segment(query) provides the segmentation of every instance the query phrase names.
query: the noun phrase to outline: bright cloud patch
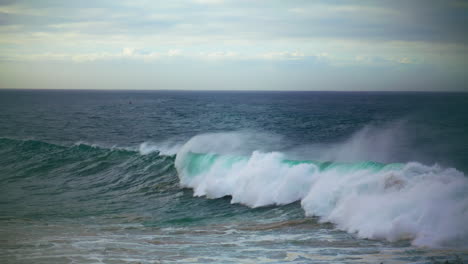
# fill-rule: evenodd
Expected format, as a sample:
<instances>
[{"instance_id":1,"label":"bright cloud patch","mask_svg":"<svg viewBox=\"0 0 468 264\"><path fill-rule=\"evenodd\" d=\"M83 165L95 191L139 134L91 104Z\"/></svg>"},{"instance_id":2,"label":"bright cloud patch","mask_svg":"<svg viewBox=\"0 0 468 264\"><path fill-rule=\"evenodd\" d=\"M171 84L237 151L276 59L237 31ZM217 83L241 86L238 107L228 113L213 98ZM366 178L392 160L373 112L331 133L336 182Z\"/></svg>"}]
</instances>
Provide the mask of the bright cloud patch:
<instances>
[{"instance_id":1,"label":"bright cloud patch","mask_svg":"<svg viewBox=\"0 0 468 264\"><path fill-rule=\"evenodd\" d=\"M216 88L224 81L249 79L251 73L264 71L267 76L282 76L284 80L272 82L267 78L253 78L250 87L257 89L265 89L282 84L289 90L288 82L296 81L302 90L321 85L320 89L340 90L342 83L331 85L336 79L342 79L344 84L365 89L388 89L397 85L384 85L377 77L389 75L390 82L402 79L404 83L397 86L412 89L425 79L434 78L424 82L429 89L445 89L452 86L462 90L468 90L466 79L468 66L468 38L465 27L468 6L457 0L440 1L430 0L372 2L353 0L344 2L316 1L233 1L229 0L125 1L71 1L19 0L0 3L0 66L5 69L1 87L11 87L25 81L23 86L36 86L38 80L24 81L30 78L39 78L40 74L17 68L24 62L46 63L57 62L67 64L94 63L107 64L105 70L117 74L119 62L131 62L134 67L144 69L148 63L164 65L163 69L172 69L164 76L178 76L180 69L197 64L197 69L206 71L184 79L189 83L202 82L200 76L213 76L211 67L216 63ZM153 80L153 74L141 74L140 78ZM179 81L167 79L165 83L172 84ZM47 87L51 83L42 83L41 87ZM318 78L312 78L311 72L317 74ZM442 85L446 80L450 84Z\"/></svg>"}]
</instances>

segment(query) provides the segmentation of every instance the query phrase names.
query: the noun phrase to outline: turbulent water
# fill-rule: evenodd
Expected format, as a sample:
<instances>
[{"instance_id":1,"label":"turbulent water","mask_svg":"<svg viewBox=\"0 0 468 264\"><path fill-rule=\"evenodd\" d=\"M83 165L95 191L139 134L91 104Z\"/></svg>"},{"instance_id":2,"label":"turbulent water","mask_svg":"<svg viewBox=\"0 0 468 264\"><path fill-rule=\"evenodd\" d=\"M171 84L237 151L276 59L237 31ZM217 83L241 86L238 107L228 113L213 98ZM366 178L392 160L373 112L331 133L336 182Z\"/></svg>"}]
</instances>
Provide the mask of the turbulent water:
<instances>
[{"instance_id":1,"label":"turbulent water","mask_svg":"<svg viewBox=\"0 0 468 264\"><path fill-rule=\"evenodd\" d=\"M0 96L0 263L354 263L468 263L468 94L416 93L241 92L213 92L23 91L3 90Z\"/></svg>"}]
</instances>

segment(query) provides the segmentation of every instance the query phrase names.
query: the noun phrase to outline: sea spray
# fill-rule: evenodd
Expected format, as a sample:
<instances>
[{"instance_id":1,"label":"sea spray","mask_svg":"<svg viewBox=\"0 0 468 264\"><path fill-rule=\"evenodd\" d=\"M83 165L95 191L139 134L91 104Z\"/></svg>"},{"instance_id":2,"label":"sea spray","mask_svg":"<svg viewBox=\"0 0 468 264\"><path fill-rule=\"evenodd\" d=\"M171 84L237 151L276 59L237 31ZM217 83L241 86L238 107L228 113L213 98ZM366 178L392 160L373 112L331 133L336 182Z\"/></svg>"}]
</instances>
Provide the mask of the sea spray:
<instances>
[{"instance_id":1,"label":"sea spray","mask_svg":"<svg viewBox=\"0 0 468 264\"><path fill-rule=\"evenodd\" d=\"M195 196L205 196L209 198L232 197L231 202L244 204L251 207L288 204L299 200L307 216L319 216L322 222L332 222L340 229L353 233L362 238L393 240L409 239L415 246L442 247L466 247L468 239L468 193L468 181L462 172L452 168L442 168L436 165L428 166L415 162L391 164L376 163L371 161L350 163L342 162L298 161L288 160L283 153L254 151L249 155L220 155L213 152L198 153L191 150L198 149L199 140L205 137L196 137L183 146L176 157L176 165L179 175L181 186L193 188ZM205 149L210 147L202 144Z\"/></svg>"}]
</instances>

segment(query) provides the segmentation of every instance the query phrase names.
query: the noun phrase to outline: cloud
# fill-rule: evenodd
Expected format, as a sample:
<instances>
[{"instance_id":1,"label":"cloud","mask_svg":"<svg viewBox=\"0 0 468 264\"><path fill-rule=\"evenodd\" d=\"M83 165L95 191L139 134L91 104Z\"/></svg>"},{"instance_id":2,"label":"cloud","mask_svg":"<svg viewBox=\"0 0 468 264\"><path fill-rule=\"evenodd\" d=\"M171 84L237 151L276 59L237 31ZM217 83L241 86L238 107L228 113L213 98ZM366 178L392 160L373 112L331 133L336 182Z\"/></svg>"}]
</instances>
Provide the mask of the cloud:
<instances>
[{"instance_id":1,"label":"cloud","mask_svg":"<svg viewBox=\"0 0 468 264\"><path fill-rule=\"evenodd\" d=\"M453 0L441 1L426 0L369 1L350 0L346 1L258 0L254 1L240 0L178 0L168 1L134 0L116 1L98 0L94 1L19 0L15 1L0 1L0 63L27 62L45 62L50 61L76 64L109 63L109 69L118 70L111 62L120 61L135 63L167 63L190 64L196 61L201 64L231 65L238 64L266 65L273 68L277 66L283 71L308 71L313 64L316 72L319 66L324 68L323 76L331 76L342 68L399 69L401 73L415 67L423 69L439 66L439 71L448 75L467 76L461 72L468 68L468 37L464 26L468 23L466 2ZM379 74L361 78L376 79ZM460 84L467 78L457 77ZM221 76L232 76L230 71Z\"/></svg>"},{"instance_id":2,"label":"cloud","mask_svg":"<svg viewBox=\"0 0 468 264\"><path fill-rule=\"evenodd\" d=\"M49 11L45 8L39 8L41 9L33 8L29 8L31 7L15 4L11 4L13 5L7 5L1 6L0 4L0 13L6 14L17 15L39 16L45 16L49 14Z\"/></svg>"},{"instance_id":3,"label":"cloud","mask_svg":"<svg viewBox=\"0 0 468 264\"><path fill-rule=\"evenodd\" d=\"M401 57L403 58L398 58L395 60L399 63L404 64L413 64L416 62L410 58L406 57Z\"/></svg>"},{"instance_id":4,"label":"cloud","mask_svg":"<svg viewBox=\"0 0 468 264\"><path fill-rule=\"evenodd\" d=\"M296 15L308 17L322 18L350 16L362 17L379 16L382 20L382 16L386 16L390 18L397 18L404 14L393 8L389 7L364 6L362 5L351 5L347 4L341 5L319 4L314 4L304 7L297 7L288 9L288 11Z\"/></svg>"},{"instance_id":5,"label":"cloud","mask_svg":"<svg viewBox=\"0 0 468 264\"><path fill-rule=\"evenodd\" d=\"M377 66L382 65L403 64L417 64L416 60L408 57L389 57L375 56L357 55L354 60L354 62L348 62L348 64L355 64L373 66L371 65Z\"/></svg>"},{"instance_id":6,"label":"cloud","mask_svg":"<svg viewBox=\"0 0 468 264\"><path fill-rule=\"evenodd\" d=\"M262 54L259 56L262 58L273 60L298 60L303 59L307 56L304 53L298 52L297 51L293 52L284 51L282 52L270 52Z\"/></svg>"},{"instance_id":7,"label":"cloud","mask_svg":"<svg viewBox=\"0 0 468 264\"><path fill-rule=\"evenodd\" d=\"M193 0L194 3L199 4L207 5L211 5L215 4L216 5L225 3L224 2L224 0Z\"/></svg>"},{"instance_id":8,"label":"cloud","mask_svg":"<svg viewBox=\"0 0 468 264\"><path fill-rule=\"evenodd\" d=\"M182 51L178 49L172 49L168 51L167 54L167 55L171 57L174 56L180 56L182 53Z\"/></svg>"},{"instance_id":9,"label":"cloud","mask_svg":"<svg viewBox=\"0 0 468 264\"><path fill-rule=\"evenodd\" d=\"M133 56L135 53L135 49L133 48L124 48L122 52L122 55L125 56Z\"/></svg>"},{"instance_id":10,"label":"cloud","mask_svg":"<svg viewBox=\"0 0 468 264\"><path fill-rule=\"evenodd\" d=\"M174 56L172 51L168 51L167 53L151 52L146 52L132 48L124 48L121 52L115 53L104 52L96 53L84 53L80 54L74 53L54 53L50 52L37 54L20 54L5 56L1 59L6 60L15 61L48 62L53 61L72 62L76 62L80 63L85 62L104 61L121 60L129 60L152 61L165 57Z\"/></svg>"},{"instance_id":11,"label":"cloud","mask_svg":"<svg viewBox=\"0 0 468 264\"><path fill-rule=\"evenodd\" d=\"M200 59L215 60L235 59L246 59L246 57L243 57L238 53L230 51L213 51L211 52L200 52L197 57Z\"/></svg>"},{"instance_id":12,"label":"cloud","mask_svg":"<svg viewBox=\"0 0 468 264\"><path fill-rule=\"evenodd\" d=\"M94 29L100 27L108 27L112 25L112 23L111 22L97 21L87 21L85 22L78 22L68 23L52 24L48 25L48 27L57 29L66 30L76 31L77 30L82 31L90 29Z\"/></svg>"}]
</instances>

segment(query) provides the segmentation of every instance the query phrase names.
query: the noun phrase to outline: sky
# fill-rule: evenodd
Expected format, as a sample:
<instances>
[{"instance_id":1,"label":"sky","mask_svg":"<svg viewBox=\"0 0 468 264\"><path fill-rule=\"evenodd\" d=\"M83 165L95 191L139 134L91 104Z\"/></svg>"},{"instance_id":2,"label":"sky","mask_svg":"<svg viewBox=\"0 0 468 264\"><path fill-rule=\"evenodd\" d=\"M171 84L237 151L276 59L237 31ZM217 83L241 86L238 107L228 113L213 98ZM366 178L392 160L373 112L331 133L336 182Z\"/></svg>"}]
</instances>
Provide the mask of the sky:
<instances>
[{"instance_id":1,"label":"sky","mask_svg":"<svg viewBox=\"0 0 468 264\"><path fill-rule=\"evenodd\" d=\"M74 1L52 0L0 0L0 88L97 89L266 90L375 91L468 91L468 1L444 0L338 1L286 0L172 0L168 1L146 0L86 0Z\"/></svg>"}]
</instances>

